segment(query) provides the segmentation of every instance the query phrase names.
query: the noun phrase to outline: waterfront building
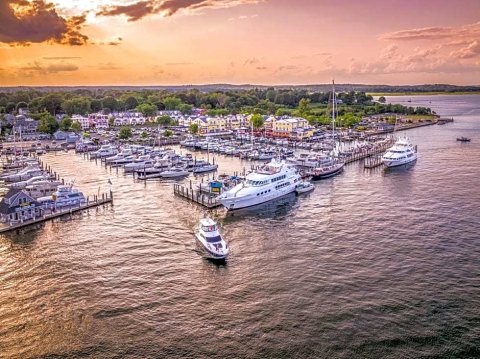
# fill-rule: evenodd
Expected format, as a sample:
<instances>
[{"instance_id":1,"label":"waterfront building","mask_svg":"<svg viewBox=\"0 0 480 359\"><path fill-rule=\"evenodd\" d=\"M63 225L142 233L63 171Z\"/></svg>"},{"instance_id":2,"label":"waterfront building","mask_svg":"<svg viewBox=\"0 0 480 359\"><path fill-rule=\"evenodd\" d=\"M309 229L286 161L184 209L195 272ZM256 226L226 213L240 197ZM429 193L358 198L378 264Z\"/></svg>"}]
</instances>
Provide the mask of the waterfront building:
<instances>
[{"instance_id":1,"label":"waterfront building","mask_svg":"<svg viewBox=\"0 0 480 359\"><path fill-rule=\"evenodd\" d=\"M8 191L0 203L0 221L5 223L18 222L35 218L43 215L43 208L39 202L22 190L13 188Z\"/></svg>"}]
</instances>

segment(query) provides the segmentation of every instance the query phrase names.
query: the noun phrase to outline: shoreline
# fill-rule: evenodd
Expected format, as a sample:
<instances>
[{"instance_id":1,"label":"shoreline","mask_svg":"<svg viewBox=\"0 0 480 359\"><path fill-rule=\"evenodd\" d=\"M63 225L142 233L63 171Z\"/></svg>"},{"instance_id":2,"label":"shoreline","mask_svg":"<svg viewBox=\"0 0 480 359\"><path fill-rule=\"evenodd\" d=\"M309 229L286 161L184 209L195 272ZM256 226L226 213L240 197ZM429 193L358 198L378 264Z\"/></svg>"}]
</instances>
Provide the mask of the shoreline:
<instances>
[{"instance_id":1,"label":"shoreline","mask_svg":"<svg viewBox=\"0 0 480 359\"><path fill-rule=\"evenodd\" d=\"M383 97L392 96L432 96L451 95L455 96L464 95L480 95L480 91L475 91L467 92L469 91L451 92L444 92L438 91L440 92L402 92L382 93L368 92L365 94L370 95L376 97L385 96Z\"/></svg>"}]
</instances>

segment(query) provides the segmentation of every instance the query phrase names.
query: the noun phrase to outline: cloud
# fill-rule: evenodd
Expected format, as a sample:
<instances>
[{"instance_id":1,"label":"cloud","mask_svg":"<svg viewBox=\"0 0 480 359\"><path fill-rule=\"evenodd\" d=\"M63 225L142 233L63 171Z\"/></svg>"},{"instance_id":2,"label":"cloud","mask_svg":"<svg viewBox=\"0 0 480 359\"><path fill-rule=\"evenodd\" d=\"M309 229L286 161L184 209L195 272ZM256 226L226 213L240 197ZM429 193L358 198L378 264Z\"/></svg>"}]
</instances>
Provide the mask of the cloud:
<instances>
[{"instance_id":1,"label":"cloud","mask_svg":"<svg viewBox=\"0 0 480 359\"><path fill-rule=\"evenodd\" d=\"M475 40L471 42L466 46L456 51L455 51L450 54L454 57L457 57L463 59L467 59L474 58L480 55L480 45L479 41Z\"/></svg>"},{"instance_id":2,"label":"cloud","mask_svg":"<svg viewBox=\"0 0 480 359\"><path fill-rule=\"evenodd\" d=\"M81 59L81 57L69 56L54 56L50 57L43 57L44 60L66 60L77 59Z\"/></svg>"},{"instance_id":3,"label":"cloud","mask_svg":"<svg viewBox=\"0 0 480 359\"><path fill-rule=\"evenodd\" d=\"M257 64L261 61L260 60L256 58L250 58L245 60L243 66L247 66Z\"/></svg>"},{"instance_id":4,"label":"cloud","mask_svg":"<svg viewBox=\"0 0 480 359\"><path fill-rule=\"evenodd\" d=\"M26 45L33 43L51 42L74 46L82 45L86 44L88 37L84 35L80 32L86 20L86 15L75 16L67 18L58 14L53 4L45 2L45 0L35 0L31 2L24 0L0 0L0 42L8 43L12 45Z\"/></svg>"},{"instance_id":5,"label":"cloud","mask_svg":"<svg viewBox=\"0 0 480 359\"><path fill-rule=\"evenodd\" d=\"M92 42L92 44L97 45L101 45L116 46L120 45L123 40L123 38L121 37L117 37L117 38L109 40L105 40L96 42Z\"/></svg>"},{"instance_id":6,"label":"cloud","mask_svg":"<svg viewBox=\"0 0 480 359\"><path fill-rule=\"evenodd\" d=\"M388 40L406 41L423 40L433 40L453 38L457 40L460 38L476 38L480 37L480 22L456 27L429 27L399 31L387 33L380 36L381 39Z\"/></svg>"},{"instance_id":7,"label":"cloud","mask_svg":"<svg viewBox=\"0 0 480 359\"><path fill-rule=\"evenodd\" d=\"M247 4L255 4L263 0L143 0L125 5L115 5L105 6L96 14L102 16L117 16L122 15L127 17L128 21L137 21L149 15L158 14L165 17L171 16L180 11L189 12L194 12L204 8L227 8Z\"/></svg>"},{"instance_id":8,"label":"cloud","mask_svg":"<svg viewBox=\"0 0 480 359\"><path fill-rule=\"evenodd\" d=\"M106 71L117 70L121 70L124 68L119 66L111 62L107 62L109 63L101 64L97 67L97 69Z\"/></svg>"},{"instance_id":9,"label":"cloud","mask_svg":"<svg viewBox=\"0 0 480 359\"><path fill-rule=\"evenodd\" d=\"M193 65L193 63L191 62L174 62L170 63L167 63L164 65L169 66L184 66Z\"/></svg>"},{"instance_id":10,"label":"cloud","mask_svg":"<svg viewBox=\"0 0 480 359\"><path fill-rule=\"evenodd\" d=\"M256 69L261 71L269 69L265 66L259 66L257 67L256 68Z\"/></svg>"},{"instance_id":11,"label":"cloud","mask_svg":"<svg viewBox=\"0 0 480 359\"><path fill-rule=\"evenodd\" d=\"M27 76L30 75L30 76L34 73L44 74L49 74L63 72L71 72L79 70L78 66L74 64L61 62L53 64L45 65L37 61L34 62L34 63L27 66L21 67L18 69L21 71L27 72Z\"/></svg>"}]
</instances>

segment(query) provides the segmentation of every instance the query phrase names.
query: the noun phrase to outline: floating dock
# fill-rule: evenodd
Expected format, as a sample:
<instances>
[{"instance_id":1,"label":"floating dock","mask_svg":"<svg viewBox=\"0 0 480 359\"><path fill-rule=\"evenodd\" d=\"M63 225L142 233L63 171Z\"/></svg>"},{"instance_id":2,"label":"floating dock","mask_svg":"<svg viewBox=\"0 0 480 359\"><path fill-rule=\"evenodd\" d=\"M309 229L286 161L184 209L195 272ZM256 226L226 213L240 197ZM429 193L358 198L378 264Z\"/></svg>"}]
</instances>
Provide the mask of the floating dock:
<instances>
[{"instance_id":1,"label":"floating dock","mask_svg":"<svg viewBox=\"0 0 480 359\"><path fill-rule=\"evenodd\" d=\"M208 195L204 193L199 190L194 190L193 188L185 187L179 184L174 184L174 194L187 199L191 201L201 205L209 209L214 208L221 206L221 204L216 196Z\"/></svg>"}]
</instances>

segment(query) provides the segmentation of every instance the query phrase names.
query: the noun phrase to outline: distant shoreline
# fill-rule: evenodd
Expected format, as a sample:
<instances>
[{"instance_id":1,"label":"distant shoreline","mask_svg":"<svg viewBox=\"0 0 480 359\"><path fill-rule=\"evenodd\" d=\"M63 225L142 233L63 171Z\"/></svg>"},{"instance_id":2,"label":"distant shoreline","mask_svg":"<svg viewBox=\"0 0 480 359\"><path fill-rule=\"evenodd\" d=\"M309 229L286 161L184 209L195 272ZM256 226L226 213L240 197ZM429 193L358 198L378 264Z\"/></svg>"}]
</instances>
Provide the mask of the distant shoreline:
<instances>
[{"instance_id":1,"label":"distant shoreline","mask_svg":"<svg viewBox=\"0 0 480 359\"><path fill-rule=\"evenodd\" d=\"M468 91L448 92L437 91L435 92L403 92L381 93L367 92L367 94L375 97L384 96L384 97L391 96L426 96L449 95L480 95L480 91Z\"/></svg>"}]
</instances>

